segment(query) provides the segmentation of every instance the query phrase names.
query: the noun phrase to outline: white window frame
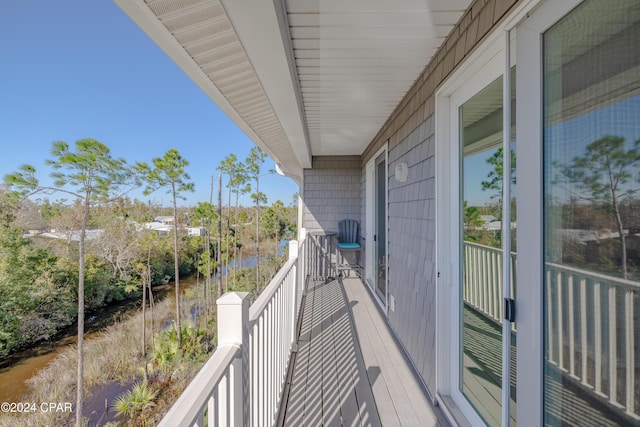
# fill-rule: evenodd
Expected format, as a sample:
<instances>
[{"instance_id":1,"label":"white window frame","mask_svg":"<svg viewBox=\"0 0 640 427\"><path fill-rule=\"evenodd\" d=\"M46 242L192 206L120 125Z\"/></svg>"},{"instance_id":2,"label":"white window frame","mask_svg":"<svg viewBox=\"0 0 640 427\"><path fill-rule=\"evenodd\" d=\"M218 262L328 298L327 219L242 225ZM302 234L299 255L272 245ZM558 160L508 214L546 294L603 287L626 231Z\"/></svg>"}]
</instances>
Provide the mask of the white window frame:
<instances>
[{"instance_id":1,"label":"white window frame","mask_svg":"<svg viewBox=\"0 0 640 427\"><path fill-rule=\"evenodd\" d=\"M389 203L389 186L388 182L389 176L388 145L388 139L384 144L368 161L365 168L366 173L365 182L365 195L366 199L365 210L365 221L366 225L365 230L365 280L376 300L387 314L389 291L388 269L389 241L388 207ZM375 161L383 152L385 156L386 173L385 218L387 260L386 289L386 296L385 301L381 301L376 291L375 275L376 271L375 248L374 236L376 232L375 227Z\"/></svg>"},{"instance_id":2,"label":"white window frame","mask_svg":"<svg viewBox=\"0 0 640 427\"><path fill-rule=\"evenodd\" d=\"M527 303L517 305L518 335L517 358L519 367L527 367L517 371L517 414L520 425L542 425L544 420L544 322L543 285L544 281L543 232L543 174L542 137L543 117L542 34L579 4L583 0L565 0L561 1L546 1L524 18L516 28L516 50L517 64L516 90L517 96L516 121L518 140L518 156L527 162L518 162L518 193L528 195L517 199L518 221L528 226L518 229L518 240L528 244L518 244L518 260L528 260L517 264L518 299Z\"/></svg>"},{"instance_id":3,"label":"white window frame","mask_svg":"<svg viewBox=\"0 0 640 427\"><path fill-rule=\"evenodd\" d=\"M473 57L439 89L436 95L436 185L437 261L439 276L436 291L437 296L436 335L438 353L437 358L437 392L439 402L452 401L454 405L443 405L451 418L453 412L460 411L465 419L473 425L484 425L483 420L459 389L461 344L459 338L461 322L459 305L461 299L460 270L456 267L460 265L460 248L452 242L460 242L459 217L452 217L452 212L461 212L459 167L454 164L460 160L458 109L461 105L503 74L504 68L504 44L497 31L491 41L483 44Z\"/></svg>"}]
</instances>

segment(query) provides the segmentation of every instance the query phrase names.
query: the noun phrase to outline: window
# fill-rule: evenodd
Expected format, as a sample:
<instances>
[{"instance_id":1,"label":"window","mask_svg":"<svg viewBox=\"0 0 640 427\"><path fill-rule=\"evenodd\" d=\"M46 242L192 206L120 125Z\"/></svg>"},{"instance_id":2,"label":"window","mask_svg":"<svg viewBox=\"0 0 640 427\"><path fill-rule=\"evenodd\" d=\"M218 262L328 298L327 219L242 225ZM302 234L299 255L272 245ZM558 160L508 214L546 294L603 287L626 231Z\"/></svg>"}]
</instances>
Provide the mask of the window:
<instances>
[{"instance_id":1,"label":"window","mask_svg":"<svg viewBox=\"0 0 640 427\"><path fill-rule=\"evenodd\" d=\"M640 35L640 3L634 0L590 0L582 3L543 34L543 125L544 245L544 416L546 425L587 425L629 425L640 421L640 321L640 119L640 57L637 52Z\"/></svg>"}]
</instances>

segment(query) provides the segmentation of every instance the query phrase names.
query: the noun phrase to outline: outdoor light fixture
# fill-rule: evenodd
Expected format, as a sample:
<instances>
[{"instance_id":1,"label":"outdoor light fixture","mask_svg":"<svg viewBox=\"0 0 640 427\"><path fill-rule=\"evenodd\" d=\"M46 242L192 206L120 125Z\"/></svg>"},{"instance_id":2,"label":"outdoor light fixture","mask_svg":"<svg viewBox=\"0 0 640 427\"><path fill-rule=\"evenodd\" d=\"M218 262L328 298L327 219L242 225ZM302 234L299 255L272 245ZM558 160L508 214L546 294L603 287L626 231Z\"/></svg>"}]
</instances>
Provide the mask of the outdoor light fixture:
<instances>
[{"instance_id":1,"label":"outdoor light fixture","mask_svg":"<svg viewBox=\"0 0 640 427\"><path fill-rule=\"evenodd\" d=\"M408 175L408 167L407 163L403 162L401 162L395 166L395 176L396 180L403 183L407 181Z\"/></svg>"}]
</instances>

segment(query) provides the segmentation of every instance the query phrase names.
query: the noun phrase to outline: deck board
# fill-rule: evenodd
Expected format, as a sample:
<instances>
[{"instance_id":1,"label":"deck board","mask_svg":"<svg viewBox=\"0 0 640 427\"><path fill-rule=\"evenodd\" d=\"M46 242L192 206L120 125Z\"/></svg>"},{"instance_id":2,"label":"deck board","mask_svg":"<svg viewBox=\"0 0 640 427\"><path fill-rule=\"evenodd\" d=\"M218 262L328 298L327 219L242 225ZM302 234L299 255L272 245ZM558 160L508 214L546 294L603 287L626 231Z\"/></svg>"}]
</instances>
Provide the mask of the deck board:
<instances>
[{"instance_id":1,"label":"deck board","mask_svg":"<svg viewBox=\"0 0 640 427\"><path fill-rule=\"evenodd\" d=\"M283 406L282 424L288 426L308 425L345 426L364 426L443 425L435 415L429 401L393 340L386 329L386 321L381 317L363 284L356 279L345 279L346 292L341 280L321 281L311 281L306 292L298 349L294 362L287 401ZM424 409L415 406L425 405Z\"/></svg>"},{"instance_id":2,"label":"deck board","mask_svg":"<svg viewBox=\"0 0 640 427\"><path fill-rule=\"evenodd\" d=\"M353 312L356 331L361 342L369 342L368 347L363 346L363 356L373 387L376 402L383 401L385 405L393 405L385 411L381 411L381 417L383 425L424 426L435 426L446 421L441 414L436 414L429 399L394 339L385 319L377 304L362 283L357 279L345 279L345 291Z\"/></svg>"}]
</instances>

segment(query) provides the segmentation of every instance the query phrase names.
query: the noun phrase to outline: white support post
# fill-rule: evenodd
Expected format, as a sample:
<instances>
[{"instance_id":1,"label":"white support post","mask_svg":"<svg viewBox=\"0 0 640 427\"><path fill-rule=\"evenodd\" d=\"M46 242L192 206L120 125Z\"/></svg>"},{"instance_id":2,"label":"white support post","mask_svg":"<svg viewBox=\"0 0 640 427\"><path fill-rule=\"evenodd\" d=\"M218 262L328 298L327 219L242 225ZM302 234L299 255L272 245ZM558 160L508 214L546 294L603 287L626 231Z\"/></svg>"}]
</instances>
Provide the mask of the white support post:
<instances>
[{"instance_id":1,"label":"white support post","mask_svg":"<svg viewBox=\"0 0 640 427\"><path fill-rule=\"evenodd\" d=\"M299 251L299 246L298 241L294 240L290 240L292 241L289 241L289 259L295 258L298 257Z\"/></svg>"},{"instance_id":2,"label":"white support post","mask_svg":"<svg viewBox=\"0 0 640 427\"><path fill-rule=\"evenodd\" d=\"M244 418L250 406L250 398L248 392L248 357L245 353L249 351L248 338L249 312L249 294L245 292L230 292L225 294L217 300L218 320L218 345L236 345L240 347L241 355L234 364L231 377L227 379L230 391L230 407L229 419L232 425L244 425Z\"/></svg>"}]
</instances>

